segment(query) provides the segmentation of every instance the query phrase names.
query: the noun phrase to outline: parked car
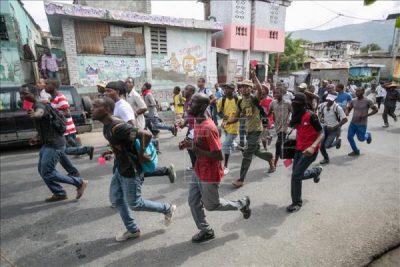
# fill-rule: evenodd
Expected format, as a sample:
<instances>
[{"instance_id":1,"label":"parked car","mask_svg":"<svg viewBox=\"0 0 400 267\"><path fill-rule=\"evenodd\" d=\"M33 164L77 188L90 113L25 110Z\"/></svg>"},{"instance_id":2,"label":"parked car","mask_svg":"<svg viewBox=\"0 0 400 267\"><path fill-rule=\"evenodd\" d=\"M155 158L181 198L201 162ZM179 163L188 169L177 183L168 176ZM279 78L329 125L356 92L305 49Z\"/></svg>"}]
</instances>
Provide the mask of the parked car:
<instances>
[{"instance_id":1,"label":"parked car","mask_svg":"<svg viewBox=\"0 0 400 267\"><path fill-rule=\"evenodd\" d=\"M34 121L28 117L26 111L22 109L22 103L20 99L19 89L20 87L15 86L13 87L0 87L0 146L23 144L27 143L30 139L36 135L36 130L34 126ZM88 96L81 97L74 86L60 86L59 91L65 95L71 107L70 110L78 133L90 132L93 127L92 119L90 117L90 112L92 104Z\"/></svg>"}]
</instances>

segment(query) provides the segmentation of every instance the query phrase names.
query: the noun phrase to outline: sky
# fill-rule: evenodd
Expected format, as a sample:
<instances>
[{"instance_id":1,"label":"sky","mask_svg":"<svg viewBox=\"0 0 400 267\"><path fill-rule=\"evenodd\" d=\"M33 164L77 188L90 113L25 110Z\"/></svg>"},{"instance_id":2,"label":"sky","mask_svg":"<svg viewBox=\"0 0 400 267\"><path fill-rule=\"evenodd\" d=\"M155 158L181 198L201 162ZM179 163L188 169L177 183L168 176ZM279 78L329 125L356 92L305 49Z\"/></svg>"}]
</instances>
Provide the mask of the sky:
<instances>
[{"instance_id":1,"label":"sky","mask_svg":"<svg viewBox=\"0 0 400 267\"><path fill-rule=\"evenodd\" d=\"M287 10L286 17L286 31L306 29L316 29L321 30L349 24L361 23L370 20L375 20L385 19L389 13L400 13L400 1L390 1L380 0L369 6L363 6L363 1L353 1L349 0L337 1L305 1L295 0ZM152 2L152 14L186 18L203 19L203 4L195 1L184 0L180 1L161 0ZM35 20L41 27L43 31L48 31L48 24L43 5L43 1L39 0L23 0L25 7ZM333 19L339 14L354 17L352 18L341 16L337 19ZM66 0L67 3L72 3L72 0ZM56 2L64 2L59 0Z\"/></svg>"}]
</instances>

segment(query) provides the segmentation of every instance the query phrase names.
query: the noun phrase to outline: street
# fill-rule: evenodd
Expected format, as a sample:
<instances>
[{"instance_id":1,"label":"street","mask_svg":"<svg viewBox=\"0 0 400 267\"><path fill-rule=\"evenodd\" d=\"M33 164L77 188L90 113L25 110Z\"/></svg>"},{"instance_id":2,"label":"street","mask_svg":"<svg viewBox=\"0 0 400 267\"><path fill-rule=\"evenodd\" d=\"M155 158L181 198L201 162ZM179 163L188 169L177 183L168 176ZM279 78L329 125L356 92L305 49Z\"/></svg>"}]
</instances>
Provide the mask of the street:
<instances>
[{"instance_id":1,"label":"street","mask_svg":"<svg viewBox=\"0 0 400 267\"><path fill-rule=\"evenodd\" d=\"M120 243L115 242L115 234L125 230L119 215L110 205L108 195L112 166L112 161L100 166L97 162L97 157L105 148L106 142L100 129L81 135L82 143L95 146L95 157L92 162L87 157L71 158L90 185L81 200L75 201L75 189L65 184L70 200L47 204L43 200L51 194L37 172L38 148L26 148L1 152L1 266L75 266L79 265L98 266L328 266L361 266L369 263L373 256L379 254L400 242L400 178L400 123L391 121L391 128L382 129L381 111L369 119L369 128L373 138L372 145L357 142L361 149L361 156L354 158L347 157L350 147L346 138L348 123L342 132L342 149L328 149L332 162L325 167L318 185L309 180L303 183L303 208L297 213L289 214L284 210L290 202L290 169L285 168L280 160L276 173L266 174L267 167L262 160L254 158L244 187L235 191L230 184L239 174L242 153L236 152L230 158L231 172L224 178L220 188L220 195L227 199L235 199L247 195L251 197L252 215L249 220L244 220L240 212L205 212L216 233L216 240L203 244L191 244L190 239L197 231L187 203L188 183L191 173L185 170L190 161L187 152L178 150L178 143L184 135L184 130L176 137L163 133L160 138L161 154L159 158L159 167L174 163L178 176L175 184L170 184L167 176L146 178L142 192L144 197L159 201L176 203L178 207L173 223L168 227L162 225L163 215L143 212L133 212L143 234L139 239ZM322 160L320 154L314 165Z\"/></svg>"}]
</instances>

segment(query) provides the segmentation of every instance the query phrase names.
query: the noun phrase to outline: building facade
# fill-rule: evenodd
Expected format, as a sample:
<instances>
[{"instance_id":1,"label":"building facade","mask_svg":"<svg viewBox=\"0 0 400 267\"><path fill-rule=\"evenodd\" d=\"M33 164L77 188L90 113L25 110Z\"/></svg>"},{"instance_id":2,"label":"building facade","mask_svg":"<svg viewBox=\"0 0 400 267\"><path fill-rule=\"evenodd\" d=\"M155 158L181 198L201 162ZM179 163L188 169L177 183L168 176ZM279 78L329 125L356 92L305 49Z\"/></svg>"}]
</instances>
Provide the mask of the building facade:
<instances>
[{"instance_id":1,"label":"building facade","mask_svg":"<svg viewBox=\"0 0 400 267\"><path fill-rule=\"evenodd\" d=\"M25 83L33 83L39 76L39 72L37 64L36 45L42 43L40 27L35 23L33 19L25 9L21 1L2 0L0 3L0 62L0 80L1 86L8 86L15 85L19 86Z\"/></svg>"},{"instance_id":2,"label":"building facade","mask_svg":"<svg viewBox=\"0 0 400 267\"><path fill-rule=\"evenodd\" d=\"M360 54L361 43L356 41L350 41L334 40L336 41L331 41L311 43L304 46L305 50L305 56L312 58L322 58L343 59L348 59L356 55Z\"/></svg>"},{"instance_id":3,"label":"building facade","mask_svg":"<svg viewBox=\"0 0 400 267\"><path fill-rule=\"evenodd\" d=\"M252 65L256 70L257 75L260 80L264 81L267 75L269 54L284 52L286 8L289 6L291 1L259 1L261 0L245 1L203 0L205 7L205 19L214 20L223 24L223 31L213 34L213 45L217 47L217 57L218 81L222 82L245 79L249 77L250 66Z\"/></svg>"},{"instance_id":4,"label":"building facade","mask_svg":"<svg viewBox=\"0 0 400 267\"><path fill-rule=\"evenodd\" d=\"M198 77L205 77L210 84L216 82L216 56L211 47L211 37L213 33L222 29L221 24L211 21L207 21L159 16L131 11L109 9L87 6L53 3L46 3L45 8L48 18L52 35L62 37L66 54L70 83L77 86L79 91L83 93L93 90L98 82L107 82L113 80L122 80L131 75L139 86L146 81L151 82L155 91L162 92L166 90L172 93L172 88L177 85L195 84ZM167 96L158 96L162 98Z\"/></svg>"}]
</instances>

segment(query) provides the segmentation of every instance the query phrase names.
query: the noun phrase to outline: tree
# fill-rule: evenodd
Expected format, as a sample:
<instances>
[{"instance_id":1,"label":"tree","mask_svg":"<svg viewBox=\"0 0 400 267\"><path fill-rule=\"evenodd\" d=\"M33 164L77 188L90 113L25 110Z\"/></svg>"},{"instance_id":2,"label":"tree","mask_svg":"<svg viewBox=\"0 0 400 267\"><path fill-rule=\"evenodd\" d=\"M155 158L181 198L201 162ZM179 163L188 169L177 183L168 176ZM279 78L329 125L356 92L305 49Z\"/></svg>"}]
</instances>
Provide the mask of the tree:
<instances>
[{"instance_id":1,"label":"tree","mask_svg":"<svg viewBox=\"0 0 400 267\"><path fill-rule=\"evenodd\" d=\"M303 64L306 58L305 53L304 45L311 42L301 39L292 39L289 33L285 38L285 47L284 52L280 54L279 63L279 71L287 71L298 70ZM273 72L276 70L275 65L277 54L272 54L269 59L270 71Z\"/></svg>"},{"instance_id":2,"label":"tree","mask_svg":"<svg viewBox=\"0 0 400 267\"><path fill-rule=\"evenodd\" d=\"M364 53L368 53L370 51L376 51L381 50L381 48L378 44L374 43L370 43L372 44L369 44L363 47L361 47L361 52Z\"/></svg>"}]
</instances>

